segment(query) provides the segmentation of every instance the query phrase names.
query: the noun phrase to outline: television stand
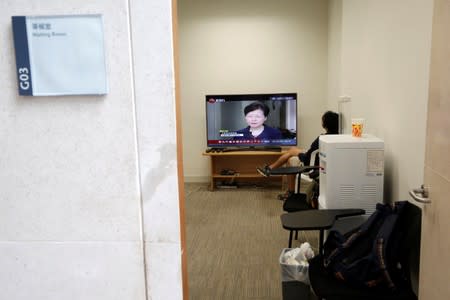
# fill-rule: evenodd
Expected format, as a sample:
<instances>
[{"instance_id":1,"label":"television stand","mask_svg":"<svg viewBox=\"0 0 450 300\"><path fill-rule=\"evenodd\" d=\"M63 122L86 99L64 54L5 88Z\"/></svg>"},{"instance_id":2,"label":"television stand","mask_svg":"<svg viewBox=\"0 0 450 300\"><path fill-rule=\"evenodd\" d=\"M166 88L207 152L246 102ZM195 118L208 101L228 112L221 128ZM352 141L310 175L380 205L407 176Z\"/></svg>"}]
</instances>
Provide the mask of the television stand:
<instances>
[{"instance_id":1,"label":"television stand","mask_svg":"<svg viewBox=\"0 0 450 300\"><path fill-rule=\"evenodd\" d=\"M282 148L277 146L266 146L264 147L250 147L250 151L260 151L277 152L281 152L282 150Z\"/></svg>"},{"instance_id":2,"label":"television stand","mask_svg":"<svg viewBox=\"0 0 450 300\"><path fill-rule=\"evenodd\" d=\"M250 151L255 151L274 152L281 152L282 148L281 147L273 146L264 146L262 147L238 147L232 148L234 147L220 148L209 148L204 152L208 153L212 153L231 152Z\"/></svg>"},{"instance_id":3,"label":"television stand","mask_svg":"<svg viewBox=\"0 0 450 300\"><path fill-rule=\"evenodd\" d=\"M262 177L256 170L257 167L267 165L273 162L286 152L286 150L280 148L278 152L263 150L265 149L251 150L247 149L246 151L229 148L224 149L222 147L220 152L205 151L202 155L210 157L211 161L210 182L210 190L213 191L216 187L217 182L221 181L225 184L242 182L257 183L266 183L269 181L279 183L281 188L282 180L282 176Z\"/></svg>"}]
</instances>

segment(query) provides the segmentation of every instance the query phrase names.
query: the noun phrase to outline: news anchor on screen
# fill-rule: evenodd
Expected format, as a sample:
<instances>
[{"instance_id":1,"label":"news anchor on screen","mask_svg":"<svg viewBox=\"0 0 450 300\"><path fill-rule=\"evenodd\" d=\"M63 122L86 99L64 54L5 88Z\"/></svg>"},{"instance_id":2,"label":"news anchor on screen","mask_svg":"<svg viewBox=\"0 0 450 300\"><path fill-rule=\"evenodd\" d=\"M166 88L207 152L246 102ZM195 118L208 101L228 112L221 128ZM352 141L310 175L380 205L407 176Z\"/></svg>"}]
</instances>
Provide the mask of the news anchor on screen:
<instances>
[{"instance_id":1,"label":"news anchor on screen","mask_svg":"<svg viewBox=\"0 0 450 300\"><path fill-rule=\"evenodd\" d=\"M250 139L264 139L268 140L281 139L282 137L281 131L275 128L268 126L264 124L270 112L270 110L268 106L261 102L254 102L244 107L244 112L245 120L248 125L247 127L236 131L237 136L233 137L234 140L238 140L243 139L247 140Z\"/></svg>"},{"instance_id":2,"label":"news anchor on screen","mask_svg":"<svg viewBox=\"0 0 450 300\"><path fill-rule=\"evenodd\" d=\"M265 94L218 94L214 95L210 94L205 96L206 112L207 146L215 148L230 148L242 150L277 150L284 146L293 146L297 145L297 93L267 93Z\"/></svg>"}]
</instances>

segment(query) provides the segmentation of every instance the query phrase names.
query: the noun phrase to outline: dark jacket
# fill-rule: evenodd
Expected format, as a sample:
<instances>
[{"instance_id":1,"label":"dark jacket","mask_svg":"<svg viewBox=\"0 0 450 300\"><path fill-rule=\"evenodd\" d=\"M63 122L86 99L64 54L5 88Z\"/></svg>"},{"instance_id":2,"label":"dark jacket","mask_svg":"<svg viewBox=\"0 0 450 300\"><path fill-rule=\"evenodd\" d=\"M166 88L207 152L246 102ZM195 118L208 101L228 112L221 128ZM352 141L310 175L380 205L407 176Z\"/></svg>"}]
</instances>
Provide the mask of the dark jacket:
<instances>
[{"instance_id":1,"label":"dark jacket","mask_svg":"<svg viewBox=\"0 0 450 300\"><path fill-rule=\"evenodd\" d=\"M237 131L237 133L241 133L244 135L242 136L236 137L233 139L239 139L237 140L244 139L259 139L257 140L266 139L271 140L275 139L279 139L283 138L281 133L278 129L270 127L266 125L264 125L264 129L261 134L256 137L254 137L250 131L250 126L247 127L243 129Z\"/></svg>"},{"instance_id":2,"label":"dark jacket","mask_svg":"<svg viewBox=\"0 0 450 300\"><path fill-rule=\"evenodd\" d=\"M319 149L319 137L321 136L318 136L312 143L310 146L310 147L306 153L301 153L298 155L301 162L302 160L303 164L303 165L308 166L310 165L311 153L318 149ZM314 166L319 166L319 157L318 154L315 158ZM327 134L329 133L324 133Z\"/></svg>"}]
</instances>

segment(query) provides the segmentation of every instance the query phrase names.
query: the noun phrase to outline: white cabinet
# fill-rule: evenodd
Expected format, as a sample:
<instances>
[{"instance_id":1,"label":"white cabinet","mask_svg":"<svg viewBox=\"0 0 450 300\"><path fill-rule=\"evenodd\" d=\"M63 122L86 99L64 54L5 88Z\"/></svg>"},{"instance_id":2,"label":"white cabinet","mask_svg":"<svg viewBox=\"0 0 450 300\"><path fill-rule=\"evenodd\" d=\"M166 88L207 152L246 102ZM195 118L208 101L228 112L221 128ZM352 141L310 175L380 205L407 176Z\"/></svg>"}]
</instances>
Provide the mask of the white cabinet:
<instances>
[{"instance_id":1,"label":"white cabinet","mask_svg":"<svg viewBox=\"0 0 450 300\"><path fill-rule=\"evenodd\" d=\"M319 208L335 209L342 208L360 208L366 210L366 216L372 214L375 210L376 203L383 202L384 158L384 142L379 138L369 135L364 135L359 138L353 137L350 135L324 135L319 138L320 174L320 185Z\"/></svg>"}]
</instances>

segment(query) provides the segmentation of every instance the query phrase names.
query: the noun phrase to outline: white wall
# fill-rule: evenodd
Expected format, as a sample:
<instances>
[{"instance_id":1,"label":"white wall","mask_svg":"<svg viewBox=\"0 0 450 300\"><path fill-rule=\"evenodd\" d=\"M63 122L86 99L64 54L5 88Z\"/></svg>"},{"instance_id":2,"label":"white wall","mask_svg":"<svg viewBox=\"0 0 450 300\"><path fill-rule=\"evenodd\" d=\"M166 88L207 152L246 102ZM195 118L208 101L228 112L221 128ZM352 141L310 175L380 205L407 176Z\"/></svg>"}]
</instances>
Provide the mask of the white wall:
<instances>
[{"instance_id":1,"label":"white wall","mask_svg":"<svg viewBox=\"0 0 450 300\"><path fill-rule=\"evenodd\" d=\"M131 14L133 64L135 77L135 90L140 178L142 197L143 231L143 238L145 243L147 276L148 283L147 288L149 299L182 299L180 225L180 213L178 192L177 153L174 79L172 21L172 12L171 1L151 0L130 0Z\"/></svg>"},{"instance_id":2,"label":"white wall","mask_svg":"<svg viewBox=\"0 0 450 300\"><path fill-rule=\"evenodd\" d=\"M328 32L328 99L328 108L338 112L339 107L337 100L342 96L344 96L341 91L341 47L342 49L341 42L342 38L341 34L342 30L342 0L333 0L329 1Z\"/></svg>"},{"instance_id":3,"label":"white wall","mask_svg":"<svg viewBox=\"0 0 450 300\"><path fill-rule=\"evenodd\" d=\"M353 117L365 117L365 132L374 134L385 141L385 198L392 201L410 198L407 191L422 184L425 147L425 135L428 89L432 10L433 0L400 0L396 1L380 0L339 0L330 5L330 20L335 20L333 27L330 31L330 74L328 107L337 107L336 101L340 95L349 95L352 99L351 109Z\"/></svg>"},{"instance_id":4,"label":"white wall","mask_svg":"<svg viewBox=\"0 0 450 300\"><path fill-rule=\"evenodd\" d=\"M2 92L0 110L0 299L17 300L27 299L66 300L181 299L181 287L179 218L176 155L173 78L171 1L118 0L108 1L93 0L88 2L45 0L0 1L0 39L3 49L0 58L0 88ZM38 97L19 97L17 91L14 50L12 40L11 15L81 14L81 13L99 13L104 15L105 46L108 69L109 93L104 96Z\"/></svg>"},{"instance_id":5,"label":"white wall","mask_svg":"<svg viewBox=\"0 0 450 300\"><path fill-rule=\"evenodd\" d=\"M327 35L328 1L324 0L316 1L303 0L263 1L253 0L245 1L233 0L229 1L187 0L179 0L178 5L179 27L181 100L183 111L184 168L186 181L208 181L209 159L200 155L206 148L205 100L204 95L209 94L295 92L299 93L299 146L306 147L322 132L320 117L326 108L327 90Z\"/></svg>"}]
</instances>

